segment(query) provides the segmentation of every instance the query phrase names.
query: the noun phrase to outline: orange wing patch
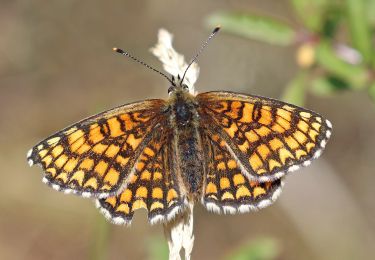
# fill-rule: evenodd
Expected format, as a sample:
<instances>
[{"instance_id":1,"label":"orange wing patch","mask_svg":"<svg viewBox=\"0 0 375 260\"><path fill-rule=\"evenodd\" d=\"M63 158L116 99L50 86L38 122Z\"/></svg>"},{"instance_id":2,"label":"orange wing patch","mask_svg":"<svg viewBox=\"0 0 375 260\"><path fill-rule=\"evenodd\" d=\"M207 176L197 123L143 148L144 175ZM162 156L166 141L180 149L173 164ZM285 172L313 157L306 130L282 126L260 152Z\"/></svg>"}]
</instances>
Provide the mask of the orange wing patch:
<instances>
[{"instance_id":1,"label":"orange wing patch","mask_svg":"<svg viewBox=\"0 0 375 260\"><path fill-rule=\"evenodd\" d=\"M205 187L203 193L202 202L208 210L218 213L226 213L233 214L239 212L241 213L255 210L266 207L276 200L281 191L282 184L282 180L276 180L272 182L262 182L250 181L242 172L236 161L232 157L229 151L226 142L217 135L209 133L204 137L204 141L206 149L207 173L205 181Z\"/></svg>"},{"instance_id":2,"label":"orange wing patch","mask_svg":"<svg viewBox=\"0 0 375 260\"><path fill-rule=\"evenodd\" d=\"M125 188L119 195L98 200L97 204L103 214L112 222L118 224L130 224L135 210L142 208L148 210L148 218L151 224L162 222L166 222L174 218L174 216L184 209L184 200L181 196L175 173L171 165L172 161L167 141L163 141L156 137L143 151L135 167L135 172L131 175Z\"/></svg>"},{"instance_id":3,"label":"orange wing patch","mask_svg":"<svg viewBox=\"0 0 375 260\"><path fill-rule=\"evenodd\" d=\"M311 161L320 155L331 134L331 123L314 112L279 101L261 97L224 92L210 92L197 95L200 105L200 113L204 123L203 128L214 129L227 143L229 148L251 179L261 182L273 181L283 176L288 172L298 169L300 165L309 165Z\"/></svg>"},{"instance_id":4,"label":"orange wing patch","mask_svg":"<svg viewBox=\"0 0 375 260\"><path fill-rule=\"evenodd\" d=\"M127 105L110 110L86 119L59 132L41 142L31 149L28 155L29 164L39 164L45 172L43 181L56 189L69 193L76 193L86 197L106 197L114 193L118 190L144 148L149 141L152 131L158 123L163 122L164 118L160 118L160 110L165 101L159 100L151 100Z\"/></svg>"}]
</instances>

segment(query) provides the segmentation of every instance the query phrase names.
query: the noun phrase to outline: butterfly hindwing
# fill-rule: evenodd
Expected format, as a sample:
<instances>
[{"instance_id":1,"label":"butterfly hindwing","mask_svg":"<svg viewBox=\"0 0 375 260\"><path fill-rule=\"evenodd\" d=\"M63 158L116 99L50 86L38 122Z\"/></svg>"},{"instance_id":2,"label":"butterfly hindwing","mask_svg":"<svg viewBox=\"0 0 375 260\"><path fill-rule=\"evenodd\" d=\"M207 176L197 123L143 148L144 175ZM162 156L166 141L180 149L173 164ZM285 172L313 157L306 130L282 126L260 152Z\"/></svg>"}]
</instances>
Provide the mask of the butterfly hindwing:
<instances>
[{"instance_id":1,"label":"butterfly hindwing","mask_svg":"<svg viewBox=\"0 0 375 260\"><path fill-rule=\"evenodd\" d=\"M262 97L225 92L206 92L197 96L200 107L199 112L206 127L215 129L225 141L231 153L240 163L243 170L249 178L261 182L272 181L280 178L288 172L298 169L300 165L309 165L311 161L319 156L331 134L331 123L316 113L302 108L279 101Z\"/></svg>"},{"instance_id":2,"label":"butterfly hindwing","mask_svg":"<svg viewBox=\"0 0 375 260\"><path fill-rule=\"evenodd\" d=\"M208 133L203 136L207 166L207 171L203 193L202 202L207 209L216 213L226 213L233 214L238 212L242 213L257 210L266 207L276 200L280 193L283 184L281 179L270 182L263 182L251 181L242 172L235 158L229 152L225 141L217 134Z\"/></svg>"},{"instance_id":3,"label":"butterfly hindwing","mask_svg":"<svg viewBox=\"0 0 375 260\"><path fill-rule=\"evenodd\" d=\"M143 151L135 167L134 173L130 175L124 190L119 195L98 200L97 204L103 214L112 222L118 224L130 224L135 210L142 208L148 210L148 218L151 224L168 221L185 208L185 201L182 196L178 183L175 171L174 159L171 153L171 146L170 137L163 138L155 137Z\"/></svg>"},{"instance_id":4,"label":"butterfly hindwing","mask_svg":"<svg viewBox=\"0 0 375 260\"><path fill-rule=\"evenodd\" d=\"M39 164L45 172L43 180L57 190L61 190L67 193L72 192L88 197L105 197L118 191L143 148L149 141L151 132L166 119L162 118L160 111L165 101L155 99L130 104L118 107L88 118L70 126L42 141L30 150L28 154L29 164Z\"/></svg>"}]
</instances>

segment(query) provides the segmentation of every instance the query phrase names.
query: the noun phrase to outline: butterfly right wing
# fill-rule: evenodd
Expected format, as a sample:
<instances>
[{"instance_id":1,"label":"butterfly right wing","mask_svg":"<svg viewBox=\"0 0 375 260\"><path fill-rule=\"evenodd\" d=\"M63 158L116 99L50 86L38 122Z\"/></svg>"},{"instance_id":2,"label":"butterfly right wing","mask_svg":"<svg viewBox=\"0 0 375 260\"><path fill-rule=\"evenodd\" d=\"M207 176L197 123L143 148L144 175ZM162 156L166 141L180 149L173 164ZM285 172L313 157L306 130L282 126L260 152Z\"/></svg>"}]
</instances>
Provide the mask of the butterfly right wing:
<instances>
[{"instance_id":1,"label":"butterfly right wing","mask_svg":"<svg viewBox=\"0 0 375 260\"><path fill-rule=\"evenodd\" d=\"M165 134L158 132L143 151L138 162L135 166L135 172L131 177L125 188L119 195L97 200L97 206L107 219L116 224L121 224L130 225L135 210L142 208L147 209L149 222L152 224L169 221L186 208L187 201L181 191L176 173L175 158L172 147L171 134Z\"/></svg>"},{"instance_id":2,"label":"butterfly right wing","mask_svg":"<svg viewBox=\"0 0 375 260\"><path fill-rule=\"evenodd\" d=\"M240 163L244 173L252 180L263 182L276 180L288 173L310 164L312 160L319 157L331 135L332 129L331 123L315 112L280 101L264 97L219 91L221 92L208 92L197 95L199 106L199 111L204 127L212 129L224 139L233 155Z\"/></svg>"},{"instance_id":3,"label":"butterfly right wing","mask_svg":"<svg viewBox=\"0 0 375 260\"><path fill-rule=\"evenodd\" d=\"M205 178L202 200L202 204L210 211L217 213L233 214L237 213L241 213L258 210L268 206L274 202L280 194L283 184L283 178L274 181L260 182L249 180L247 176L243 173L237 161L231 154L228 149L227 143L217 134L205 130L203 134L203 142L205 150L205 158L207 170Z\"/></svg>"},{"instance_id":4,"label":"butterfly right wing","mask_svg":"<svg viewBox=\"0 0 375 260\"><path fill-rule=\"evenodd\" d=\"M117 193L123 185L141 152L150 140L152 131L157 131L165 122L166 118L161 112L165 100L153 99L134 103L118 107L88 118L62 130L39 143L30 150L27 157L30 165L37 164L41 166L45 173L43 181L56 189L69 193L75 193L87 197L106 197Z\"/></svg>"}]
</instances>

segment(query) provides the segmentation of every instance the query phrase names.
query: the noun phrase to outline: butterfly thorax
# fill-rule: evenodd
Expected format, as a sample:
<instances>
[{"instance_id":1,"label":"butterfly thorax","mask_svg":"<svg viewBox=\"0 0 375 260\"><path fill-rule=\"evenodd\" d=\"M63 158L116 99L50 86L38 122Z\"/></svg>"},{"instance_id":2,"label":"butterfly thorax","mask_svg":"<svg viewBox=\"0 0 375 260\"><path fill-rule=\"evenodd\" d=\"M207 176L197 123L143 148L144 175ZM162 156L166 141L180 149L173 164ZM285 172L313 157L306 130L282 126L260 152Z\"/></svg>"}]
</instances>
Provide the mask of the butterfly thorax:
<instances>
[{"instance_id":1,"label":"butterfly thorax","mask_svg":"<svg viewBox=\"0 0 375 260\"><path fill-rule=\"evenodd\" d=\"M179 174L179 180L182 182L185 192L189 199L196 199L201 192L201 185L203 181L203 172L204 170L202 158L202 151L201 138L199 132L199 115L197 111L197 103L194 96L181 88L173 92L171 96L169 105L170 109L170 125L173 130L173 147L176 158L176 170Z\"/></svg>"}]
</instances>

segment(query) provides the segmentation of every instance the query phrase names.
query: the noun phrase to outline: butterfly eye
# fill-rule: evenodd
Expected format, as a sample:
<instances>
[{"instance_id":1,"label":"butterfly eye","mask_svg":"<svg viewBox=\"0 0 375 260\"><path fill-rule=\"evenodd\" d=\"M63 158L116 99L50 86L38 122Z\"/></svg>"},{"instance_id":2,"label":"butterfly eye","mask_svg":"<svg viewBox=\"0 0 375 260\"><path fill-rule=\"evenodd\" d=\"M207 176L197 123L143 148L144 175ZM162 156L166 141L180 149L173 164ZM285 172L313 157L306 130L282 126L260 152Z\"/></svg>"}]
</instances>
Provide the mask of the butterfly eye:
<instances>
[{"instance_id":1,"label":"butterfly eye","mask_svg":"<svg viewBox=\"0 0 375 260\"><path fill-rule=\"evenodd\" d=\"M168 93L169 95L174 91L175 87L174 86L170 86L168 89Z\"/></svg>"},{"instance_id":2,"label":"butterfly eye","mask_svg":"<svg viewBox=\"0 0 375 260\"><path fill-rule=\"evenodd\" d=\"M188 90L189 88L186 84L182 84L182 88L185 90Z\"/></svg>"}]
</instances>

